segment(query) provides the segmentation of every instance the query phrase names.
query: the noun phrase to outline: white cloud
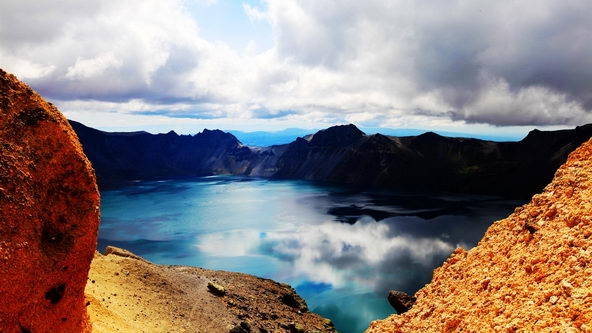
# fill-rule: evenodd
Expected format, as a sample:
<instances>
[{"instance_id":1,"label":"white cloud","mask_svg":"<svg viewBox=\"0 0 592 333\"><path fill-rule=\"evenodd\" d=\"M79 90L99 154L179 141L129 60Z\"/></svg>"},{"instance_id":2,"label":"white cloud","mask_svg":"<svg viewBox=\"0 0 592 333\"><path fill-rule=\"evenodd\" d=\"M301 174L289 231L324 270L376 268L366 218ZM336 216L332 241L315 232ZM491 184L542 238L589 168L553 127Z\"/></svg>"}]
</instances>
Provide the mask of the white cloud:
<instances>
[{"instance_id":1,"label":"white cloud","mask_svg":"<svg viewBox=\"0 0 592 333\"><path fill-rule=\"evenodd\" d=\"M111 68L116 69L122 66L122 62L116 58L112 52L108 52L100 54L93 58L85 59L78 58L73 66L68 67L65 77L72 79L88 79L104 73L107 69Z\"/></svg>"},{"instance_id":2,"label":"white cloud","mask_svg":"<svg viewBox=\"0 0 592 333\"><path fill-rule=\"evenodd\" d=\"M217 0L190 0L192 1L199 4L207 6L211 6L217 3L219 1Z\"/></svg>"},{"instance_id":3,"label":"white cloud","mask_svg":"<svg viewBox=\"0 0 592 333\"><path fill-rule=\"evenodd\" d=\"M547 87L535 85L512 91L508 83L501 79L485 78L484 88L476 100L462 108L454 117L471 122L488 123L495 123L501 125L543 125L553 123L583 123L590 120L590 114L585 111L581 104L569 99L567 95L553 90Z\"/></svg>"},{"instance_id":4,"label":"white cloud","mask_svg":"<svg viewBox=\"0 0 592 333\"><path fill-rule=\"evenodd\" d=\"M403 265L411 265L409 259L414 267L424 267L431 269L435 261L441 260L452 252L454 246L436 238L417 238L412 236L394 235L388 224L376 222L367 216L354 224L327 222L317 225L307 225L299 227L295 230L267 232L263 235L254 230L236 230L202 236L198 241L200 250L214 256L241 256L265 254L282 260L293 266L289 271L299 275L281 278L283 279L302 279L318 283L325 283L337 288L353 283L364 285L373 289L383 277L384 266Z\"/></svg>"},{"instance_id":5,"label":"white cloud","mask_svg":"<svg viewBox=\"0 0 592 333\"><path fill-rule=\"evenodd\" d=\"M203 39L198 24L188 10L190 2L146 0L42 3L30 0L6 0L0 3L0 66L24 79L48 98L64 102L82 99L118 103L111 110L125 112L128 100L140 100L158 112L165 104L187 116L249 119L275 116L287 122L314 123L318 126L355 121L361 125L398 124L412 127L433 125L455 127L471 123L486 123L494 125L576 125L591 121L592 93L589 88L592 77L592 46L587 32L592 29L592 7L584 0L569 1L545 0L536 2L484 1L443 3L439 1L361 1L266 0L255 5L244 2L234 3L254 24L271 24L274 46L260 51L253 42L246 50L236 50L224 43ZM203 10L216 4L213 0L200 1Z\"/></svg>"},{"instance_id":6,"label":"white cloud","mask_svg":"<svg viewBox=\"0 0 592 333\"><path fill-rule=\"evenodd\" d=\"M251 23L254 23L260 21L269 21L269 17L267 13L264 11L258 8L247 3L243 3L242 5L245 12Z\"/></svg>"},{"instance_id":7,"label":"white cloud","mask_svg":"<svg viewBox=\"0 0 592 333\"><path fill-rule=\"evenodd\" d=\"M24 80L30 79L32 80L41 78L51 74L57 67L53 65L46 65L33 62L29 61L30 60L20 58L5 54L2 52L0 52L0 57L3 61L5 65L12 69L12 71L18 73L20 78Z\"/></svg>"}]
</instances>

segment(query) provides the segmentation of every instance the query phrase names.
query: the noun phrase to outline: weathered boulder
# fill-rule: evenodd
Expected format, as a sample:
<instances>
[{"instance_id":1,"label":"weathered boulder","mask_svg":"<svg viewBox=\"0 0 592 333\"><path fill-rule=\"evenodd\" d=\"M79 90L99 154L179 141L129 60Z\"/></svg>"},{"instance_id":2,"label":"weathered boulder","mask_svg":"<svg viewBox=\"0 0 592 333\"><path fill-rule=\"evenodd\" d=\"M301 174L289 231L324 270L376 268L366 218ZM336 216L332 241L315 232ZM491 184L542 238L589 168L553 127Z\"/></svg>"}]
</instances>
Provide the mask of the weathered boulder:
<instances>
[{"instance_id":1,"label":"weathered boulder","mask_svg":"<svg viewBox=\"0 0 592 333\"><path fill-rule=\"evenodd\" d=\"M390 290L388 296L388 300L391 306L396 310L398 314L406 313L412 307L416 300L416 297L407 294L407 293L400 291Z\"/></svg>"},{"instance_id":2,"label":"weathered boulder","mask_svg":"<svg viewBox=\"0 0 592 333\"><path fill-rule=\"evenodd\" d=\"M224 287L218 284L213 282L209 282L207 286L208 290L213 294L219 296L224 296L226 292Z\"/></svg>"},{"instance_id":3,"label":"weathered boulder","mask_svg":"<svg viewBox=\"0 0 592 333\"><path fill-rule=\"evenodd\" d=\"M91 261L95 251L99 217L99 195L95 181L94 172L68 122L57 109L16 78L0 69L0 300L0 332L90 332L90 326L86 312L84 291Z\"/></svg>"}]
</instances>

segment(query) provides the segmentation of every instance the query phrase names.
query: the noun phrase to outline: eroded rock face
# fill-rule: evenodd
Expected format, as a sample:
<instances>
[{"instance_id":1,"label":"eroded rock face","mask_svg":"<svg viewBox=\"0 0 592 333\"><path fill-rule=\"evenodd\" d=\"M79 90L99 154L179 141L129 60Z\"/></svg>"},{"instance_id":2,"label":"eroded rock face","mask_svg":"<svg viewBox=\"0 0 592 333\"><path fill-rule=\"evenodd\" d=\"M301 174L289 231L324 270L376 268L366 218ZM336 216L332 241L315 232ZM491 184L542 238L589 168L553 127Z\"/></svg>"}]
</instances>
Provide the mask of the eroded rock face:
<instances>
[{"instance_id":1,"label":"eroded rock face","mask_svg":"<svg viewBox=\"0 0 592 333\"><path fill-rule=\"evenodd\" d=\"M67 121L58 110L13 76L0 69L0 300L0 332L90 332L90 326L87 318L84 293L89 267L94 254L99 220L99 195L95 181L94 172L83 153L77 138Z\"/></svg>"},{"instance_id":2,"label":"eroded rock face","mask_svg":"<svg viewBox=\"0 0 592 333\"><path fill-rule=\"evenodd\" d=\"M541 194L535 195L530 203L519 208L508 218L494 223L477 246L469 251L458 248L442 266L434 271L433 281L416 293L417 301L408 312L372 323L367 333L386 332L551 332L592 331L592 139L569 155L568 161L556 173L554 179Z\"/></svg>"}]
</instances>

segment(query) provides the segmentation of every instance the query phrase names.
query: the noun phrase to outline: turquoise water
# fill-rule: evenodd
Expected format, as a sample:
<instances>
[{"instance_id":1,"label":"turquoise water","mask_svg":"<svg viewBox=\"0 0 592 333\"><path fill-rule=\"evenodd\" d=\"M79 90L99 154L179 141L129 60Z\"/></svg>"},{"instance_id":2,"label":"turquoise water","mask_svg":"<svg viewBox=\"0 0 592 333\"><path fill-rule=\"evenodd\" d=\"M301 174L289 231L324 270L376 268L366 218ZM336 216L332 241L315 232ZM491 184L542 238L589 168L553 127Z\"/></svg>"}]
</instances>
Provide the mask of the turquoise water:
<instances>
[{"instance_id":1,"label":"turquoise water","mask_svg":"<svg viewBox=\"0 0 592 333\"><path fill-rule=\"evenodd\" d=\"M123 247L156 263L194 266L247 273L291 284L305 298L311 310L333 320L338 330L343 333L361 333L372 320L383 318L394 312L386 300L387 290L394 289L413 293L431 279L432 271L458 246L473 247L492 221L505 217L520 203L497 198L438 194L374 191L319 185L302 181L277 181L237 177L218 176L192 179L140 182L122 189L102 191L102 221L99 233L99 251L107 245Z\"/></svg>"}]
</instances>

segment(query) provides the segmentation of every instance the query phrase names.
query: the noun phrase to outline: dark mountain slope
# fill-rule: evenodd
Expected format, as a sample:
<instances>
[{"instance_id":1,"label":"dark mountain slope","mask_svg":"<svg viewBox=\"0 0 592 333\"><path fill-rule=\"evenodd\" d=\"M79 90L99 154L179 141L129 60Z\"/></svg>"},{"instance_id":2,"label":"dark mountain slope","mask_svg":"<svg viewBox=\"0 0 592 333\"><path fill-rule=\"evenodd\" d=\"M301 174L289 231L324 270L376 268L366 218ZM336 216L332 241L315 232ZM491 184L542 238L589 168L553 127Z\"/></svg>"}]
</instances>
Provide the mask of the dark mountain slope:
<instances>
[{"instance_id":1,"label":"dark mountain slope","mask_svg":"<svg viewBox=\"0 0 592 333\"><path fill-rule=\"evenodd\" d=\"M320 131L309 140L299 139L289 145L286 151L278 160L278 171L274 177L312 180L395 188L401 188L509 195L519 197L526 197L541 190L552 178L555 171L566 159L569 153L592 136L592 124L569 130L548 132L532 131L523 141L502 143L475 139L444 137L430 132L414 137L389 137L378 134L370 136L357 133L351 126L332 127L326 131L331 134L328 138L340 137L349 139L342 141L331 139L315 140Z\"/></svg>"},{"instance_id":2,"label":"dark mountain slope","mask_svg":"<svg viewBox=\"0 0 592 333\"><path fill-rule=\"evenodd\" d=\"M255 153L243 145L233 135L217 130L207 130L195 135L178 135L172 131L166 134L153 135L145 132L121 133L111 133L99 131L85 126L71 120L71 125L77 133L87 155L92 162L97 174L100 187L114 186L130 180L164 178L190 176L204 176L216 174L245 174L255 159Z\"/></svg>"},{"instance_id":3,"label":"dark mountain slope","mask_svg":"<svg viewBox=\"0 0 592 333\"><path fill-rule=\"evenodd\" d=\"M281 178L293 178L313 180L332 181L346 181L343 179L335 178L333 174L336 169L340 167L340 164L355 152L357 143L365 137L364 133L362 132L353 125L346 125L342 126L337 126L322 130L309 137L308 140L300 138L288 145L286 152L279 157L277 164L278 171L274 175L274 177Z\"/></svg>"},{"instance_id":4,"label":"dark mountain slope","mask_svg":"<svg viewBox=\"0 0 592 333\"><path fill-rule=\"evenodd\" d=\"M302 179L343 184L397 188L505 195L517 197L527 197L541 190L552 178L555 171L566 159L568 154L592 136L592 124L569 130L544 132L535 130L520 142L497 142L474 139L445 137L429 132L418 136L394 137L377 134L366 135L353 125L335 126L296 140L287 145L258 148L243 146L233 135L217 130L206 130L194 136L172 133L153 135L145 132L123 133L109 133L95 130L75 122L71 122L97 172L99 183L102 187L116 185L128 180L229 174L288 179Z\"/></svg>"}]
</instances>

